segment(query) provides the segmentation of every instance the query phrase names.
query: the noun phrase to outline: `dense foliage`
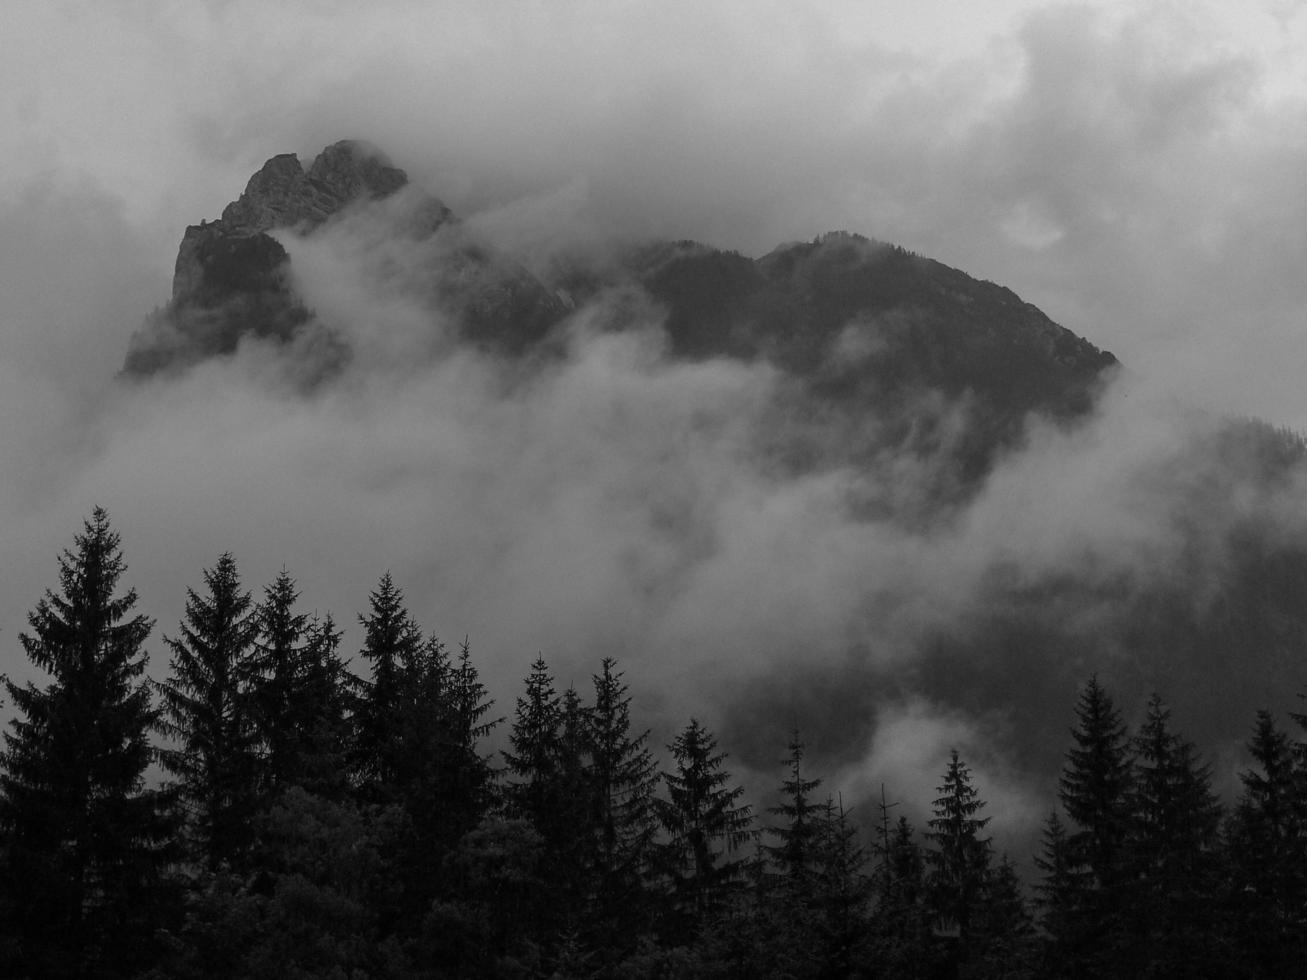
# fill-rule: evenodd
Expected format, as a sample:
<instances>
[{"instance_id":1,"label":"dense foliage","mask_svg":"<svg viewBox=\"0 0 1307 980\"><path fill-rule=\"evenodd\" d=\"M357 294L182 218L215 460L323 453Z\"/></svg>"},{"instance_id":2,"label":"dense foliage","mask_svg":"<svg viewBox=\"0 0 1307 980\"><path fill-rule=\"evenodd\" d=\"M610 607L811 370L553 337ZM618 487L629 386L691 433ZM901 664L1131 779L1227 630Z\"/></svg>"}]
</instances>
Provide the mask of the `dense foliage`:
<instances>
[{"instance_id":1,"label":"dense foliage","mask_svg":"<svg viewBox=\"0 0 1307 980\"><path fill-rule=\"evenodd\" d=\"M954 750L922 829L881 802L877 834L865 841L843 800L822 793L799 731L779 734L775 803L757 815L708 726L691 718L659 759L630 716L631 697L616 661L603 659L589 691L559 690L543 656L531 663L511 719L497 718L465 641L455 653L421 631L388 573L368 598L359 676L347 668L333 621L298 613L295 580L285 571L254 600L229 553L202 572L203 591L190 590L163 681L145 681L150 619L135 613L136 593L118 588L126 566L105 512L96 510L59 561L59 585L38 602L20 642L45 681L6 685L13 714L0 757L0 975L18 977L156 978L553 977L1282 977L1300 974L1307 951L1307 745L1263 710L1252 728L1243 793L1229 813L1212 791L1210 771L1156 695L1133 733L1096 677L1080 693L1058 792L1028 893L1012 861L994 852L981 786ZM487 746L502 721L504 752Z\"/></svg>"}]
</instances>

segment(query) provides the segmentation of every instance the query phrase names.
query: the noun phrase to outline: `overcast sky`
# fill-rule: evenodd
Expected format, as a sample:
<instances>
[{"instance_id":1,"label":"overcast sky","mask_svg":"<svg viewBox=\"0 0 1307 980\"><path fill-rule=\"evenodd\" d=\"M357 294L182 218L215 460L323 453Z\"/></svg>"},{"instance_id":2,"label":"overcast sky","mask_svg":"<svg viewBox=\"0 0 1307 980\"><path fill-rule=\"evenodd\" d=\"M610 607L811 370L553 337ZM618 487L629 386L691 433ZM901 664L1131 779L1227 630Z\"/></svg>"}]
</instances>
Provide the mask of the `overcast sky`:
<instances>
[{"instance_id":1,"label":"overcast sky","mask_svg":"<svg viewBox=\"0 0 1307 980\"><path fill-rule=\"evenodd\" d=\"M635 676L721 667L685 648L693 639L770 655L834 621L845 634L860 622L850 579L973 568L957 554L830 518L840 478L779 487L760 482L731 423L768 398L773 380L760 370L655 368L638 343L590 344L548 384L512 404L495 399L493 377L461 363L401 385L367 386L305 405L243 373L202 372L185 384L127 398L110 385L131 333L167 295L184 226L217 216L268 156L292 150L306 161L337 138L367 138L460 214L525 251L546 240L627 234L694 238L752 255L835 228L892 241L1008 287L1127 364L1136 403L1178 399L1307 430L1307 62L1307 9L1297 0L869 2L301 2L6 2L0 10L0 374L0 667L20 672L22 615L53 580L54 557L95 502L111 509L150 612L172 631L186 584L229 547L257 586L287 562L310 602L351 621L380 572L391 566L430 627L485 639L496 676L520 676L535 649L627 652ZM976 566L1028 516L1027 551L1042 556L1092 525L1135 543L1149 534L1107 512L1130 481L1096 497L1081 489L1079 524L1029 490L1110 471L1095 440L1022 461L1004 475L1007 504L990 495L960 533ZM909 702L885 717L868 755L904 773L975 729L974 721ZM361 284L347 303L329 243L296 256L323 309L382 301ZM1128 460L1156 453L1168 428L1135 411L1106 420ZM675 535L649 535L647 493L656 482L658 508L690 514ZM629 398L646 409L644 427L613 432L604 411ZM797 560L783 579L740 582L780 556ZM402 335L403 310L374 318Z\"/></svg>"}]
</instances>

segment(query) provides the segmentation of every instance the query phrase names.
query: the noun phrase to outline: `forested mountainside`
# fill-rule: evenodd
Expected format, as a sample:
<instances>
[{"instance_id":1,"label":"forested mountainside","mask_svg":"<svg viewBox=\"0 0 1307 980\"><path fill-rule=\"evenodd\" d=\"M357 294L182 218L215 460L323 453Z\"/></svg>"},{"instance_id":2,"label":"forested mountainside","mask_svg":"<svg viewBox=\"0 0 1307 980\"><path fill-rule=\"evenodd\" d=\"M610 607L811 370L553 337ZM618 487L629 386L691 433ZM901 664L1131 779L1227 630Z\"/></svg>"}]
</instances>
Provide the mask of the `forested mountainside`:
<instances>
[{"instance_id":1,"label":"forested mountainside","mask_svg":"<svg viewBox=\"0 0 1307 980\"><path fill-rule=\"evenodd\" d=\"M153 623L137 610L117 532L97 509L59 561L59 582L34 609L22 645L49 679L6 688L17 710L0 757L0 821L5 869L0 905L0 960L6 976L187 977L945 977L1292 976L1307 950L1307 745L1265 711L1257 713L1238 802L1226 809L1212 790L1210 770L1156 695L1133 731L1098 678L1087 678L1074 705L1059 705L1070 728L1057 794L1060 810L1047 818L1032 891L992 841L984 787L954 749L922 824L893 811L899 799L855 800L831 793L805 753L804 734L774 719L765 732L775 746L771 806L747 799L712 728L691 717L664 748L650 744L617 661L604 657L587 688L559 690L543 656L530 664L511 712L490 700L467 642L455 650L423 631L391 576L383 575L359 618L365 637L352 672L332 617L305 614L294 578L285 570L255 598L227 553L188 591L184 619L164 639L170 663L156 682L145 677ZM487 744L502 726L508 747L492 753ZM162 764L163 783L146 779L152 758Z\"/></svg>"}]
</instances>

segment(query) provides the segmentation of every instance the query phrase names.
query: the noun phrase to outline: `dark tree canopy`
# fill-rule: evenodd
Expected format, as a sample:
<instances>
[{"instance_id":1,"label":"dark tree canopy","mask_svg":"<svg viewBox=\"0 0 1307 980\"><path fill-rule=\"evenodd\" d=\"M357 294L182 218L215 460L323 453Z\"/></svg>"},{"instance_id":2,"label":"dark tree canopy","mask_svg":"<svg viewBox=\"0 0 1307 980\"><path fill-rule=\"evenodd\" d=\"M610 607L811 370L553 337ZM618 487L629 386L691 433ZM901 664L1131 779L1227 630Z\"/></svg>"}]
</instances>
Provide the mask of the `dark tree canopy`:
<instances>
[{"instance_id":1,"label":"dark tree canopy","mask_svg":"<svg viewBox=\"0 0 1307 980\"><path fill-rule=\"evenodd\" d=\"M764 850L785 876L792 879L804 878L810 872L817 840L822 828L819 821L820 806L812 802L811 794L821 783L820 779L806 778L803 767L804 744L796 728L791 734L787 756L783 762L789 772L780 787L782 801L767 811L780 820L779 824L767 828L769 834L778 842L764 846Z\"/></svg>"},{"instance_id":2,"label":"dark tree canopy","mask_svg":"<svg viewBox=\"0 0 1307 980\"><path fill-rule=\"evenodd\" d=\"M164 714L162 729L176 744L159 752L163 766L173 776L187 815L198 855L211 869L236 861L251 843L251 820L257 807L259 758L258 737L251 687L255 674L253 647L259 624L250 592L242 590L236 563L229 552L202 573L207 591L202 595L188 588L185 615L177 637L164 637L172 653L168 679L160 685Z\"/></svg>"},{"instance_id":3,"label":"dark tree canopy","mask_svg":"<svg viewBox=\"0 0 1307 980\"><path fill-rule=\"evenodd\" d=\"M542 655L537 657L531 665L524 692L518 699L510 733L511 751L505 751L504 756L512 781L505 791L509 815L530 821L541 833L545 833L550 815L559 802L561 763L561 728L563 720L562 700L555 689L552 674Z\"/></svg>"},{"instance_id":4,"label":"dark tree canopy","mask_svg":"<svg viewBox=\"0 0 1307 980\"><path fill-rule=\"evenodd\" d=\"M404 781L409 774L401 772L407 761L403 756L403 699L409 696L404 684L404 675L419 669L418 662L423 655L423 641L420 629L410 616L403 595L387 571L380 580L377 589L370 593L370 611L358 618L365 635L361 654L370 671L370 678L364 684L355 712L357 731L355 743L355 763L359 778L366 791L376 800L387 800L389 789Z\"/></svg>"},{"instance_id":5,"label":"dark tree canopy","mask_svg":"<svg viewBox=\"0 0 1307 980\"><path fill-rule=\"evenodd\" d=\"M972 781L971 772L954 748L938 791L940 795L934 802L934 816L929 820L926 838L933 846L925 855L929 871L926 882L930 905L943 928L957 928L963 957L973 938L974 926L989 878L991 858L990 839L981 835L990 818L978 816L985 805Z\"/></svg>"},{"instance_id":6,"label":"dark tree canopy","mask_svg":"<svg viewBox=\"0 0 1307 980\"><path fill-rule=\"evenodd\" d=\"M673 906L680 913L682 926L694 930L721 914L732 895L743 886L747 862L736 854L755 837L750 806L740 802L744 788L731 785L731 774L723 767L727 754L718 752L716 738L693 718L668 747L676 769L663 775L666 797L656 802L658 816L667 839L660 847L660 864L671 885Z\"/></svg>"},{"instance_id":7,"label":"dark tree canopy","mask_svg":"<svg viewBox=\"0 0 1307 980\"><path fill-rule=\"evenodd\" d=\"M10 975L127 977L152 962L157 930L169 922L170 889L166 875L174 826L165 813L163 795L146 788L145 773L151 757L150 734L158 719L144 675L147 657L143 647L154 623L134 610L138 598L134 590L117 591L126 566L105 510L97 508L59 560L59 586L39 601L19 639L28 657L48 678L46 685L5 683L15 711L0 759L0 821L10 840L6 881L12 918L9 924L16 961L7 965Z\"/></svg>"},{"instance_id":8,"label":"dark tree canopy","mask_svg":"<svg viewBox=\"0 0 1307 980\"><path fill-rule=\"evenodd\" d=\"M294 782L297 776L298 734L311 724L311 718L304 714L310 708L304 690L312 655L309 616L295 609L300 594L294 580L284 568L266 589L257 611L257 633L251 673L251 694L253 717L263 754L262 781L265 791L273 792Z\"/></svg>"},{"instance_id":9,"label":"dark tree canopy","mask_svg":"<svg viewBox=\"0 0 1307 980\"><path fill-rule=\"evenodd\" d=\"M882 791L872 865L862 841L867 826L836 796L814 799L822 782L797 731L791 733L761 846L746 799L711 731L693 717L658 760L632 719L632 697L611 656L594 673L592 702L571 686L559 692L543 656L530 664L497 772L487 743L499 721L465 639L456 652L420 629L388 574L368 597L359 678L342 658L335 621L298 612L299 589L285 570L254 601L225 553L188 595L158 709L151 704L144 645L153 625L119 583L124 569L117 536L98 509L60 560L60 585L38 602L20 642L43 680L6 684L13 710L0 761L0 976L139 980L295 977L580 977L999 978L1193 977L1276 978L1299 975L1307 952L1307 741L1294 741L1267 710L1256 717L1240 800L1226 818L1208 768L1154 695L1132 735L1096 677L1080 693L1058 797L1035 862L1038 924L1029 913L1020 865L992 853L987 810L973 771L952 751L921 839ZM150 789L152 759L164 763L164 790Z\"/></svg>"}]
</instances>

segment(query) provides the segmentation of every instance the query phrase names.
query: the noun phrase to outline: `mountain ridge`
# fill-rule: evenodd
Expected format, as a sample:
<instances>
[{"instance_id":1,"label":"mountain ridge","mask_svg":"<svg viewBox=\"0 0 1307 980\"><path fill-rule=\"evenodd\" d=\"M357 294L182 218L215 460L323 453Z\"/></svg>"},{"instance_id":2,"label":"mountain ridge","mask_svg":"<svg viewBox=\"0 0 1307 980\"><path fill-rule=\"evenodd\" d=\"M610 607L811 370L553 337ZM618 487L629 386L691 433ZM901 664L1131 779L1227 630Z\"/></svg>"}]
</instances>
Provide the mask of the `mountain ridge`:
<instances>
[{"instance_id":1,"label":"mountain ridge","mask_svg":"<svg viewBox=\"0 0 1307 980\"><path fill-rule=\"evenodd\" d=\"M793 372L810 375L829 367L840 333L874 317L875 346L913 346L941 350L943 344L961 344L949 363L929 365L903 352L873 372L881 385L925 384L955 395L978 386L999 397L1008 383L1001 370L991 379L961 363L982 353L992 375L998 358L1018 356L1032 361L1021 368L1027 393L1010 407L1074 415L1086 411L1098 378L1116 366L1116 358L1057 324L1005 287L974 279L965 273L891 245L844 232L831 232L809 243L787 243L756 259L690 241L645 243L626 249L608 263L575 265L536 276L479 241L459 240L454 270L431 269L431 277L457 280L436 291L451 296L471 280L483 280L476 295L457 297L469 339L518 353L534 346L572 312L616 281L635 281L664 309L672 356L694 358L717 356L764 357ZM305 168L294 153L271 156L216 220L188 226L180 243L169 303L133 339L124 364L125 375L141 377L232 352L246 335L288 343L313 317L288 282L289 256L272 232L311 236L352 209L412 191L407 175L372 144L344 139L327 147ZM460 220L437 197L416 191L410 233L419 238L458 228ZM1049 383L1031 386L1029 372L1046 366ZM1069 400L1053 394L1070 386L1076 392Z\"/></svg>"}]
</instances>

